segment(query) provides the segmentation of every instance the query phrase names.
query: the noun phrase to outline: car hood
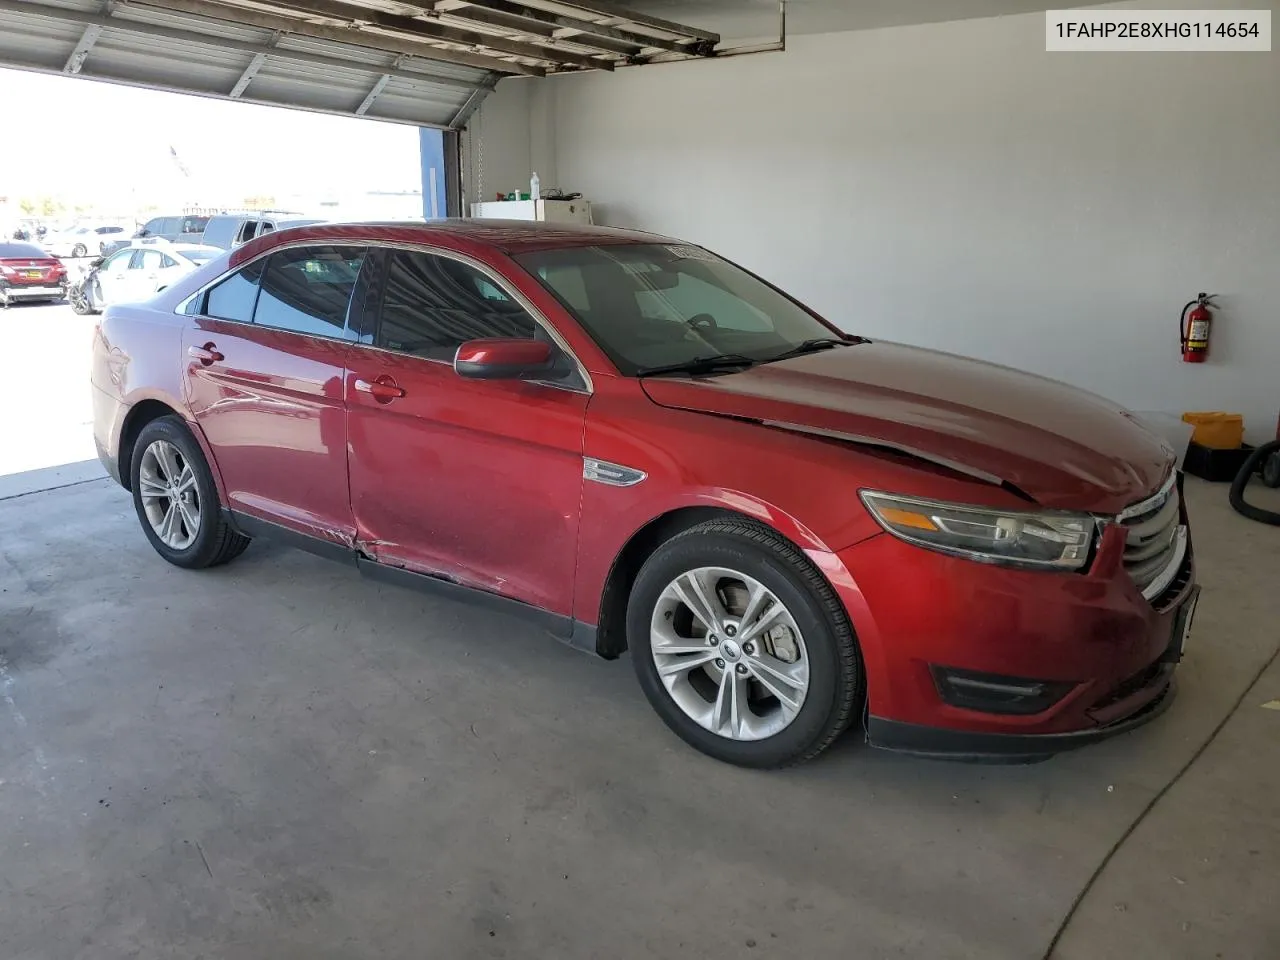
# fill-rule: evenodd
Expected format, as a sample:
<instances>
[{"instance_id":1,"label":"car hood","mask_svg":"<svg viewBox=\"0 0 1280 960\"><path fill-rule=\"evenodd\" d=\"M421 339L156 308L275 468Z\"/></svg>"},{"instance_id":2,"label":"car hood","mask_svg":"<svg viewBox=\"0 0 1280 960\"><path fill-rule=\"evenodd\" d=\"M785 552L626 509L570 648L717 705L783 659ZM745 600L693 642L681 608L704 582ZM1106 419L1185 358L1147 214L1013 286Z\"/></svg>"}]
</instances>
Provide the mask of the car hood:
<instances>
[{"instance_id":1,"label":"car hood","mask_svg":"<svg viewBox=\"0 0 1280 960\"><path fill-rule=\"evenodd\" d=\"M767 422L772 425L904 451L993 482L1010 484L1046 507L1111 514L1155 491L1174 463L1174 451L1130 413L1100 397L1053 380L972 359L891 343L878 342L831 349L734 373L690 379L645 378L642 383L650 399L663 406Z\"/></svg>"}]
</instances>

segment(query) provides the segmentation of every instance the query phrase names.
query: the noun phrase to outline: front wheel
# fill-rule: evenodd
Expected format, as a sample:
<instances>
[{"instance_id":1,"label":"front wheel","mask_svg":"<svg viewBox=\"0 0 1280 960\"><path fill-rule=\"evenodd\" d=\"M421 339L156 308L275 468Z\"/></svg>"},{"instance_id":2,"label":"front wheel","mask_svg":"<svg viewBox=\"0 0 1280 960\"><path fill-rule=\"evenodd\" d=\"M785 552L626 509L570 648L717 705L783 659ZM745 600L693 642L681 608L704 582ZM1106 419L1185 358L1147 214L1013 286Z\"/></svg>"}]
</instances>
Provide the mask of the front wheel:
<instances>
[{"instance_id":1,"label":"front wheel","mask_svg":"<svg viewBox=\"0 0 1280 960\"><path fill-rule=\"evenodd\" d=\"M88 315L94 312L84 288L81 284L74 284L68 288L67 295L68 300L74 313L78 315Z\"/></svg>"},{"instance_id":2,"label":"front wheel","mask_svg":"<svg viewBox=\"0 0 1280 960\"><path fill-rule=\"evenodd\" d=\"M641 568L628 603L628 644L639 682L654 709L675 733L698 750L723 761L747 767L780 767L810 759L829 746L853 719L864 695L863 671L857 644L845 612L827 581L795 546L767 528L750 521L729 519L708 521L674 537L658 549Z\"/></svg>"},{"instance_id":3,"label":"front wheel","mask_svg":"<svg viewBox=\"0 0 1280 960\"><path fill-rule=\"evenodd\" d=\"M221 513L216 487L199 445L179 417L167 415L145 425L135 443L130 473L135 508L145 533L155 550L170 563L187 568L202 568L226 563L243 552L251 540L230 527Z\"/></svg>"},{"instance_id":4,"label":"front wheel","mask_svg":"<svg viewBox=\"0 0 1280 960\"><path fill-rule=\"evenodd\" d=\"M84 258L87 254L87 248L84 244L78 243L72 249L71 254L73 258Z\"/></svg>"}]
</instances>

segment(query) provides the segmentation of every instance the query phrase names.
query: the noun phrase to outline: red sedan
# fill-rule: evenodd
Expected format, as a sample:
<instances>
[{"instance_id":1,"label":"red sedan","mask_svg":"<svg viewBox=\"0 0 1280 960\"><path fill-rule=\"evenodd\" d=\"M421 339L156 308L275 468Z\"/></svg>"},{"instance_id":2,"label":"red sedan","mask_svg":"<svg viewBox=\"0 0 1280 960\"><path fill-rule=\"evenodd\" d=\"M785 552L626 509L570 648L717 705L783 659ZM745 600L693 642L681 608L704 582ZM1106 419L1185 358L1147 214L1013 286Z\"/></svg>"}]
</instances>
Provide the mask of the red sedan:
<instances>
[{"instance_id":1,"label":"red sedan","mask_svg":"<svg viewBox=\"0 0 1280 960\"><path fill-rule=\"evenodd\" d=\"M50 302L63 299L67 292L67 278L66 269L60 261L33 244L22 242L8 242L0 240L0 308L6 308L17 302Z\"/></svg>"},{"instance_id":2,"label":"red sedan","mask_svg":"<svg viewBox=\"0 0 1280 960\"><path fill-rule=\"evenodd\" d=\"M698 749L728 762L767 768L814 757L852 723L875 745L924 754L1030 760L1100 739L1154 718L1165 708L1198 590L1173 451L1121 408L1061 383L954 356L847 335L765 281L697 246L638 232L486 222L309 226L260 237L184 279L145 304L109 308L96 337L92 378L99 455L132 496L144 533L166 561L207 568L238 556L256 535L278 536L384 579L494 603L530 617L567 642L609 659L629 651L645 695L672 730Z\"/></svg>"}]
</instances>

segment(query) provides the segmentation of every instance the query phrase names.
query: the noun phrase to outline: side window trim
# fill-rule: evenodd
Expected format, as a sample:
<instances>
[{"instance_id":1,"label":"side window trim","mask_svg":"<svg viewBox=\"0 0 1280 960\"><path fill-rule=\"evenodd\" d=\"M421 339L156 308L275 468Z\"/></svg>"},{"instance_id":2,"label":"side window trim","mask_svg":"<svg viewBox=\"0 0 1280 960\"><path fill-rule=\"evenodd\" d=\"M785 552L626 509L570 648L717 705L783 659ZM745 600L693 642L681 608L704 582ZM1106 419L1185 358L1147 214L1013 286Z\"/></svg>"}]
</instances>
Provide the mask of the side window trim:
<instances>
[{"instance_id":1,"label":"side window trim","mask_svg":"<svg viewBox=\"0 0 1280 960\"><path fill-rule=\"evenodd\" d=\"M375 346L379 331L382 291L385 280L386 252L393 250L404 250L442 256L471 267L484 275L525 310L534 322L569 359L577 370L581 386L545 381L545 385L575 392L591 394L595 391L592 375L565 339L537 306L507 280L481 261L455 251L425 243L382 243L374 239L343 243L328 241L326 245L365 247L367 251L357 283L357 292L370 263L376 264L376 273L371 275L366 298L361 306L360 335L369 338L368 342L359 338L347 340L357 346L403 356L408 354ZM175 313L218 320L206 313L208 292L233 274L263 260L272 254L292 248L317 245L316 241L298 241L274 247L252 259L227 270L181 301L174 308ZM351 311L349 306L348 324L351 328ZM444 363L419 357L426 362ZM220 322L242 322L224 320Z\"/></svg>"},{"instance_id":2,"label":"side window trim","mask_svg":"<svg viewBox=\"0 0 1280 960\"><path fill-rule=\"evenodd\" d=\"M377 245L378 270L365 313L365 324L370 342L358 341L358 345L399 356L412 357L423 362L452 366L452 361L427 357L379 345L384 291L387 278L390 251L403 251L443 257L476 270L523 309L536 326L569 360L577 374L576 383L538 380L529 382L574 392L592 394L594 386L590 373L563 337L536 307L505 278L480 261L448 249L425 245Z\"/></svg>"},{"instance_id":3,"label":"side window trim","mask_svg":"<svg viewBox=\"0 0 1280 960\"><path fill-rule=\"evenodd\" d=\"M263 257L257 258L249 263L263 262L262 275L259 280L252 316L252 325L265 330L272 330L343 343L354 343L352 320L357 298L361 293L362 281L372 248L370 244L336 244L312 241L284 246L271 250ZM290 251L333 246L363 250L360 268L347 301L343 327L336 335L304 331L258 323L257 316L262 294L262 280L269 274L271 258Z\"/></svg>"},{"instance_id":4,"label":"side window trim","mask_svg":"<svg viewBox=\"0 0 1280 960\"><path fill-rule=\"evenodd\" d=\"M249 320L244 320L215 316L208 313L208 301L210 293L224 282L236 275L257 265L261 265L260 270L265 268L264 258L260 257L240 265L234 269L228 271L179 304L176 312L185 312L187 316L199 317L224 323L231 323L248 327L253 325L253 317L256 312L257 302L261 292L261 272L254 286L253 303L248 312Z\"/></svg>"},{"instance_id":5,"label":"side window trim","mask_svg":"<svg viewBox=\"0 0 1280 960\"><path fill-rule=\"evenodd\" d=\"M382 290L387 260L386 248L371 244L367 249L348 310L347 331L353 344L369 347L375 347L380 320Z\"/></svg>"}]
</instances>

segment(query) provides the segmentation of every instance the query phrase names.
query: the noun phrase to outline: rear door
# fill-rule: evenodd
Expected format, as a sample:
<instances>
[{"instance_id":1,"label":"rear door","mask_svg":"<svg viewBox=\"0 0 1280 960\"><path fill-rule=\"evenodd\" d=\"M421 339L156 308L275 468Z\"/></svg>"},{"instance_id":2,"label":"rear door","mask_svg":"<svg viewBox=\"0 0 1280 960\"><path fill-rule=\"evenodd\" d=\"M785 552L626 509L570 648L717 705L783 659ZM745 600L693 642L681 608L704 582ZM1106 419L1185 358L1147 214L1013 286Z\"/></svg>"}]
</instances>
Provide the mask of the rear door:
<instances>
[{"instance_id":1,"label":"rear door","mask_svg":"<svg viewBox=\"0 0 1280 960\"><path fill-rule=\"evenodd\" d=\"M209 289L193 303L193 321L185 333L183 344L189 406L212 447L231 509L333 543L350 546L355 535L349 501L343 385L351 329L349 312L367 250L363 247L318 245L286 248L249 263Z\"/></svg>"},{"instance_id":2,"label":"rear door","mask_svg":"<svg viewBox=\"0 0 1280 960\"><path fill-rule=\"evenodd\" d=\"M190 268L186 265L168 254L161 252L161 263L157 273L155 289L162 290L170 286L179 278L186 274Z\"/></svg>"},{"instance_id":3,"label":"rear door","mask_svg":"<svg viewBox=\"0 0 1280 960\"><path fill-rule=\"evenodd\" d=\"M165 257L158 249L145 249L138 251L138 255L131 267L130 273L138 273L134 288L131 292L133 299L143 300L153 296L160 284Z\"/></svg>"},{"instance_id":4,"label":"rear door","mask_svg":"<svg viewBox=\"0 0 1280 960\"><path fill-rule=\"evenodd\" d=\"M590 393L583 373L566 353L564 374L553 383L467 380L455 374L451 361L460 343L485 336L556 339L534 318L498 274L450 255L406 250L382 251L375 343L353 346L346 379L352 505L362 551L382 562L438 575L568 615L571 608L583 466L582 457L584 418ZM380 382L403 392L397 399L375 396L369 385Z\"/></svg>"}]
</instances>

